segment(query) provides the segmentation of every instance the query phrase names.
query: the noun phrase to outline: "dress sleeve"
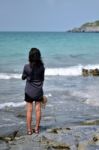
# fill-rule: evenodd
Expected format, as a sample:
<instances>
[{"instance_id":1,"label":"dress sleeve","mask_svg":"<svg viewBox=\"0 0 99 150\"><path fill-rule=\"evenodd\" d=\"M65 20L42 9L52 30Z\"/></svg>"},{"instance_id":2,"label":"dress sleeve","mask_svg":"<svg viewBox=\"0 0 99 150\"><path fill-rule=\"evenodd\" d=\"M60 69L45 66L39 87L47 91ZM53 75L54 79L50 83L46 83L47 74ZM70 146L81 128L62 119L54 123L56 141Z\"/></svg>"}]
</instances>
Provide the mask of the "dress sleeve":
<instances>
[{"instance_id":1,"label":"dress sleeve","mask_svg":"<svg viewBox=\"0 0 99 150\"><path fill-rule=\"evenodd\" d=\"M22 80L25 80L27 77L26 67L25 65L23 71L22 76Z\"/></svg>"},{"instance_id":2,"label":"dress sleeve","mask_svg":"<svg viewBox=\"0 0 99 150\"><path fill-rule=\"evenodd\" d=\"M42 81L44 81L45 73L45 68L43 68L42 77Z\"/></svg>"}]
</instances>

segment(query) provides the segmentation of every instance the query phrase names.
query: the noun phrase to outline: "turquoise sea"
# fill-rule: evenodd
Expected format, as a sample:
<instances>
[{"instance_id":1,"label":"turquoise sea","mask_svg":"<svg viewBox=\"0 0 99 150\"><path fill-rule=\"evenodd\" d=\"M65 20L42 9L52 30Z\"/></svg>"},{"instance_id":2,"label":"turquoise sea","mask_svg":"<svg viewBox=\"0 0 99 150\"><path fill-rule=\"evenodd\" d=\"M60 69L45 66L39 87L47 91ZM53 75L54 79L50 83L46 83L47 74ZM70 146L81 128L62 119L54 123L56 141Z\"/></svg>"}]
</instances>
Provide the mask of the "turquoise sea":
<instances>
[{"instance_id":1,"label":"turquoise sea","mask_svg":"<svg viewBox=\"0 0 99 150\"><path fill-rule=\"evenodd\" d=\"M78 33L56 32L0 32L0 110L1 114L0 123L0 128L8 126L8 124L12 126L18 124L24 123L26 121L20 120L15 115L22 110L25 104L24 99L24 90L25 82L21 80L21 76L24 64L28 62L28 53L31 47L36 47L40 49L45 66L46 70L45 73L44 92L48 99L48 103L45 112L49 114L53 112L61 118L60 123L65 121L69 123L78 122L82 120L89 119L98 118L99 110L99 77L83 77L81 74L82 68L99 68L99 33ZM54 107L57 108L54 112Z\"/></svg>"}]
</instances>

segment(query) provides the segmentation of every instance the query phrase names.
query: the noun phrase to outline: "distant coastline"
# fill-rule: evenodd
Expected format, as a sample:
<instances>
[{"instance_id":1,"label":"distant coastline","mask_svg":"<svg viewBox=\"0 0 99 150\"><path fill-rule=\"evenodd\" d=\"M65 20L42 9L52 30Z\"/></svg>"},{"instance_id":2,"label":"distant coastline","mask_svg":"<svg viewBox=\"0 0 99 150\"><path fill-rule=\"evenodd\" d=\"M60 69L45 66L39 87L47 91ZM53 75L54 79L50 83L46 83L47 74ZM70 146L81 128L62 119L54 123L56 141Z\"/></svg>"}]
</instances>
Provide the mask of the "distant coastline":
<instances>
[{"instance_id":1,"label":"distant coastline","mask_svg":"<svg viewBox=\"0 0 99 150\"><path fill-rule=\"evenodd\" d=\"M99 20L98 20L94 22L88 22L84 24L79 27L76 27L67 31L68 32L94 32L99 33Z\"/></svg>"}]
</instances>

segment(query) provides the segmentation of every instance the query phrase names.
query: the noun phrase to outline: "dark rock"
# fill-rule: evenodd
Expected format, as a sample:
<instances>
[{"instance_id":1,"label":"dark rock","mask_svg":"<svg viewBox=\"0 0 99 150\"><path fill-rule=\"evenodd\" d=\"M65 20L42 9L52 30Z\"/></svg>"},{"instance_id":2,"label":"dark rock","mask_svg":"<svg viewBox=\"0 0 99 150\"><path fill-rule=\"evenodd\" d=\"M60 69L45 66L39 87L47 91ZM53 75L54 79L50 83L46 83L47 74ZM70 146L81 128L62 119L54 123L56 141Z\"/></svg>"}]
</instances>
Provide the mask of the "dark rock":
<instances>
[{"instance_id":1,"label":"dark rock","mask_svg":"<svg viewBox=\"0 0 99 150\"><path fill-rule=\"evenodd\" d=\"M48 129L47 132L49 133L58 134L60 132L66 131L67 130L68 131L72 129L68 128L54 128L52 129Z\"/></svg>"},{"instance_id":2,"label":"dark rock","mask_svg":"<svg viewBox=\"0 0 99 150\"><path fill-rule=\"evenodd\" d=\"M57 129L52 129L51 133L58 134L58 133Z\"/></svg>"},{"instance_id":3,"label":"dark rock","mask_svg":"<svg viewBox=\"0 0 99 150\"><path fill-rule=\"evenodd\" d=\"M70 150L70 147L66 144L58 142L48 139L44 136L43 136L41 140L41 144L42 143L48 146L48 149L52 149L50 148L61 150Z\"/></svg>"},{"instance_id":4,"label":"dark rock","mask_svg":"<svg viewBox=\"0 0 99 150\"><path fill-rule=\"evenodd\" d=\"M27 115L23 114L20 113L16 115L17 117L22 118L26 118L26 116Z\"/></svg>"},{"instance_id":5,"label":"dark rock","mask_svg":"<svg viewBox=\"0 0 99 150\"><path fill-rule=\"evenodd\" d=\"M93 141L96 142L98 141L97 137L93 137Z\"/></svg>"},{"instance_id":6,"label":"dark rock","mask_svg":"<svg viewBox=\"0 0 99 150\"><path fill-rule=\"evenodd\" d=\"M85 76L89 76L90 75L95 76L99 76L99 69L95 68L96 69L88 69L90 70L86 69L83 68L82 71L82 75Z\"/></svg>"},{"instance_id":7,"label":"dark rock","mask_svg":"<svg viewBox=\"0 0 99 150\"><path fill-rule=\"evenodd\" d=\"M82 72L83 77L84 76L88 76L89 74L88 69L84 69L83 67Z\"/></svg>"},{"instance_id":8,"label":"dark rock","mask_svg":"<svg viewBox=\"0 0 99 150\"><path fill-rule=\"evenodd\" d=\"M17 130L13 132L6 136L0 136L0 140L4 141L8 143L10 141L14 140L18 132Z\"/></svg>"},{"instance_id":9,"label":"dark rock","mask_svg":"<svg viewBox=\"0 0 99 150\"><path fill-rule=\"evenodd\" d=\"M98 70L97 68L93 70L93 76L99 76L99 68Z\"/></svg>"},{"instance_id":10,"label":"dark rock","mask_svg":"<svg viewBox=\"0 0 99 150\"><path fill-rule=\"evenodd\" d=\"M53 145L52 148L60 150L69 150L71 149L67 146L63 145Z\"/></svg>"},{"instance_id":11,"label":"dark rock","mask_svg":"<svg viewBox=\"0 0 99 150\"><path fill-rule=\"evenodd\" d=\"M99 143L99 133L98 132L94 135L93 140L93 141L97 143L98 141Z\"/></svg>"},{"instance_id":12,"label":"dark rock","mask_svg":"<svg viewBox=\"0 0 99 150\"><path fill-rule=\"evenodd\" d=\"M72 130L69 128L69 127L65 129L67 130Z\"/></svg>"},{"instance_id":13,"label":"dark rock","mask_svg":"<svg viewBox=\"0 0 99 150\"><path fill-rule=\"evenodd\" d=\"M49 141L49 146L50 146L55 149L62 150L70 150L70 148L67 144L59 143L55 141Z\"/></svg>"}]
</instances>

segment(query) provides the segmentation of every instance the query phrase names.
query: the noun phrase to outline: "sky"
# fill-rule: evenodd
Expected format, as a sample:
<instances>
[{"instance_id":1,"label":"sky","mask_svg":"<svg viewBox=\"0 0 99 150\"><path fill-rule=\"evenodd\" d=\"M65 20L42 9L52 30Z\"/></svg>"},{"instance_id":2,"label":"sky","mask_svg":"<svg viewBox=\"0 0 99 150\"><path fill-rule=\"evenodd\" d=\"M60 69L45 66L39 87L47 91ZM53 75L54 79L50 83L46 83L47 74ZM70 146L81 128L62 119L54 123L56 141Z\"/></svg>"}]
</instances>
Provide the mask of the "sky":
<instances>
[{"instance_id":1,"label":"sky","mask_svg":"<svg viewBox=\"0 0 99 150\"><path fill-rule=\"evenodd\" d=\"M0 31L66 31L75 27L78 27L82 25L83 23L90 22L97 20L99 20L99 0L0 0Z\"/></svg>"}]
</instances>

